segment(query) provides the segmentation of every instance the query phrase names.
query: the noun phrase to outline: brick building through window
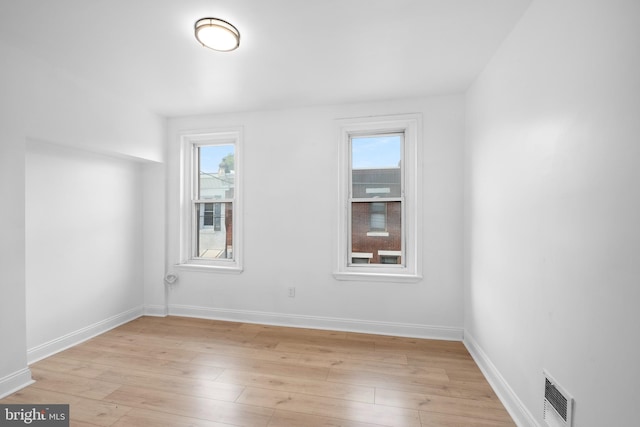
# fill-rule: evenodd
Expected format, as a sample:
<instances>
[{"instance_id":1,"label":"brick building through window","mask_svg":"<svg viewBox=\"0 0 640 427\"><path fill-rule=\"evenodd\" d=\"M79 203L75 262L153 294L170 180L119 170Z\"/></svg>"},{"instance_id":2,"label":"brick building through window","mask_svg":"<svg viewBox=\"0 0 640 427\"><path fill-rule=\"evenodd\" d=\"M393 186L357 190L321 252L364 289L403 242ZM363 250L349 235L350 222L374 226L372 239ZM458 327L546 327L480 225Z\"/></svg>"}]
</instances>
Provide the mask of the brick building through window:
<instances>
[{"instance_id":1,"label":"brick building through window","mask_svg":"<svg viewBox=\"0 0 640 427\"><path fill-rule=\"evenodd\" d=\"M401 194L401 168L391 168L354 169L352 173L353 199L367 199L363 202L353 202L351 206L351 230L352 264L402 264L402 207L400 201L389 201L384 198ZM375 201L378 197L381 201Z\"/></svg>"}]
</instances>

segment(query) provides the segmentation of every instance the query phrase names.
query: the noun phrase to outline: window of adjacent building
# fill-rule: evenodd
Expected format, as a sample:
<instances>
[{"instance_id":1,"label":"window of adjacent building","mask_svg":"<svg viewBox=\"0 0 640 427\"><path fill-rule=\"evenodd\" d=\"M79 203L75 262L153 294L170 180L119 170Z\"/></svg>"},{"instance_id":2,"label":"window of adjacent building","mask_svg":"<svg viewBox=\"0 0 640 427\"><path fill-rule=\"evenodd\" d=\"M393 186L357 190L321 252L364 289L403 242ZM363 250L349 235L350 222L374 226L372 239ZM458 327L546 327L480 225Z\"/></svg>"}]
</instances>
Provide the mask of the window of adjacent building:
<instances>
[{"instance_id":1,"label":"window of adjacent building","mask_svg":"<svg viewBox=\"0 0 640 427\"><path fill-rule=\"evenodd\" d=\"M404 116L341 120L341 199L342 211L340 225L338 270L334 275L339 279L352 279L415 280L419 279L418 255L420 247L418 231L420 197L417 188L419 180L419 150L418 140L420 117L416 115Z\"/></svg>"},{"instance_id":2,"label":"window of adjacent building","mask_svg":"<svg viewBox=\"0 0 640 427\"><path fill-rule=\"evenodd\" d=\"M351 256L352 257L351 262L354 264L368 264L373 257L373 253L359 253L353 252Z\"/></svg>"},{"instance_id":3,"label":"window of adjacent building","mask_svg":"<svg viewBox=\"0 0 640 427\"><path fill-rule=\"evenodd\" d=\"M237 271L241 270L239 243L241 208L239 201L240 184L239 161L240 130L183 136L183 196L181 265L186 266L198 266L210 268L217 268Z\"/></svg>"},{"instance_id":4,"label":"window of adjacent building","mask_svg":"<svg viewBox=\"0 0 640 427\"><path fill-rule=\"evenodd\" d=\"M386 203L376 202L372 202L370 205L370 231L375 232L387 232L387 210Z\"/></svg>"}]
</instances>

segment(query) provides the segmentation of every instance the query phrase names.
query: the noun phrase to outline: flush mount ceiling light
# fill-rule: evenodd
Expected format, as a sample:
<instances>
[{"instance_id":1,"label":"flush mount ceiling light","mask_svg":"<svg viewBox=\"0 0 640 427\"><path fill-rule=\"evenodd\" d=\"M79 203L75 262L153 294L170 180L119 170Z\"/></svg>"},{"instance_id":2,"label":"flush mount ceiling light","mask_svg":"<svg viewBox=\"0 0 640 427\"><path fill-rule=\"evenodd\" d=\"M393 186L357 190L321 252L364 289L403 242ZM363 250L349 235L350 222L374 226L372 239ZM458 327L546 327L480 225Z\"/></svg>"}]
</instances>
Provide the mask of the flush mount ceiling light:
<instances>
[{"instance_id":1,"label":"flush mount ceiling light","mask_svg":"<svg viewBox=\"0 0 640 427\"><path fill-rule=\"evenodd\" d=\"M237 28L231 24L223 20L215 18L202 18L195 22L195 37L203 46L214 50L223 52L235 50L239 47L240 38L240 34Z\"/></svg>"}]
</instances>

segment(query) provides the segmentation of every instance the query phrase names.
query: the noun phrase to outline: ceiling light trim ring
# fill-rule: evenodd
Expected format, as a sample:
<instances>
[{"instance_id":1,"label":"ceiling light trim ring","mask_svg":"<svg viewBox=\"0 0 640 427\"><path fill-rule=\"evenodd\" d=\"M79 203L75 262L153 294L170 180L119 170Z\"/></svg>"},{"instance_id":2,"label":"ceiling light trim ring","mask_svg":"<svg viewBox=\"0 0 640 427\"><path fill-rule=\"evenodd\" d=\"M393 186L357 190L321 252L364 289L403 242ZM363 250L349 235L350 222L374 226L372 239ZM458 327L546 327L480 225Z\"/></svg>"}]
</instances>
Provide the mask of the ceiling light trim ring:
<instances>
[{"instance_id":1,"label":"ceiling light trim ring","mask_svg":"<svg viewBox=\"0 0 640 427\"><path fill-rule=\"evenodd\" d=\"M195 22L194 27L195 37L202 46L214 50L224 52L232 51L238 48L240 43L240 32L235 26L228 22L218 18L208 17L206 18L201 18ZM214 27L225 31L228 33L234 38L235 42L231 47L222 47L209 44L202 40L199 34L201 30L208 28L214 28Z\"/></svg>"}]
</instances>

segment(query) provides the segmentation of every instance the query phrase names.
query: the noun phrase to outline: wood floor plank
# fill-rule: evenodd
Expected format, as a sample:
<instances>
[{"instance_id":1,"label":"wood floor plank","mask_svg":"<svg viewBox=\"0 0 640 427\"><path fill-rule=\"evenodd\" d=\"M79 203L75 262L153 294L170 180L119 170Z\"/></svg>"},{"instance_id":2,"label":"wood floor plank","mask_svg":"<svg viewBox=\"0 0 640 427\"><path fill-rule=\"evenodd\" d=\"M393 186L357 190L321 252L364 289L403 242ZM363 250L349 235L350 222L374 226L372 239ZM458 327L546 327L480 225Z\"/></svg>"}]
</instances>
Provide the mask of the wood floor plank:
<instances>
[{"instance_id":1,"label":"wood floor plank","mask_svg":"<svg viewBox=\"0 0 640 427\"><path fill-rule=\"evenodd\" d=\"M456 355L465 357L469 355L468 351L462 342L456 341L437 340L386 336L382 336L375 339L375 344L376 350L381 351L387 350L396 351L419 352L423 352L427 351L436 354L443 354ZM366 334L363 339L367 339Z\"/></svg>"},{"instance_id":2,"label":"wood floor plank","mask_svg":"<svg viewBox=\"0 0 640 427\"><path fill-rule=\"evenodd\" d=\"M53 392L43 389L37 388L31 385L8 396L1 400L0 402L4 404L20 404L24 403L37 404L74 404L80 401L81 398L63 393Z\"/></svg>"},{"instance_id":3,"label":"wood floor plank","mask_svg":"<svg viewBox=\"0 0 640 427\"><path fill-rule=\"evenodd\" d=\"M485 383L486 379L482 373L479 369L470 367L467 368L453 367L448 368L450 380L455 381L465 381L480 382Z\"/></svg>"},{"instance_id":4,"label":"wood floor plank","mask_svg":"<svg viewBox=\"0 0 640 427\"><path fill-rule=\"evenodd\" d=\"M397 376L402 376L426 378L430 379L436 382L449 382L449 374L444 368L428 367L421 367L384 363L372 361L350 360L344 360L334 364L330 368L336 369L387 374Z\"/></svg>"},{"instance_id":5,"label":"wood floor plank","mask_svg":"<svg viewBox=\"0 0 640 427\"><path fill-rule=\"evenodd\" d=\"M215 380L217 382L263 388L268 389L327 397L331 397L369 403L374 403L374 389L371 387L366 387L343 384L333 383L322 380L316 380L300 377L285 377L277 375L263 375L228 369Z\"/></svg>"},{"instance_id":6,"label":"wood floor plank","mask_svg":"<svg viewBox=\"0 0 640 427\"><path fill-rule=\"evenodd\" d=\"M296 376L319 380L324 380L329 372L328 368L306 366L295 363L295 361L281 361L277 362L248 358L220 356L213 354L200 354L193 358L194 363L205 365L222 369L232 369L241 370L247 372L288 376Z\"/></svg>"},{"instance_id":7,"label":"wood floor plank","mask_svg":"<svg viewBox=\"0 0 640 427\"><path fill-rule=\"evenodd\" d=\"M454 383L450 383L441 387L425 387L421 392L438 395L452 397L479 400L500 401L494 392L491 388L485 389L461 388ZM398 388L396 389L400 390L402 389Z\"/></svg>"},{"instance_id":8,"label":"wood floor plank","mask_svg":"<svg viewBox=\"0 0 640 427\"><path fill-rule=\"evenodd\" d=\"M100 365L75 359L64 357L65 353L63 352L37 362L30 367L33 368L40 368L61 373L87 378L95 378L110 368L104 365Z\"/></svg>"},{"instance_id":9,"label":"wood floor plank","mask_svg":"<svg viewBox=\"0 0 640 427\"><path fill-rule=\"evenodd\" d=\"M274 338L280 341L289 341L300 342L301 340L310 341L314 340L335 339L345 340L348 332L317 329L284 327L266 327L257 333L257 337L265 337Z\"/></svg>"},{"instance_id":10,"label":"wood floor plank","mask_svg":"<svg viewBox=\"0 0 640 427\"><path fill-rule=\"evenodd\" d=\"M517 425L511 421L500 421L466 417L455 415L430 412L420 412L420 416L422 427L513 427Z\"/></svg>"},{"instance_id":11,"label":"wood floor plank","mask_svg":"<svg viewBox=\"0 0 640 427\"><path fill-rule=\"evenodd\" d=\"M510 421L510 417L505 413L504 409L499 401L478 400L457 398L437 395L431 395L419 393L413 393L376 388L375 403L380 405L397 406L427 412L432 412L499 421L501 422Z\"/></svg>"},{"instance_id":12,"label":"wood floor plank","mask_svg":"<svg viewBox=\"0 0 640 427\"><path fill-rule=\"evenodd\" d=\"M4 403L68 403L71 409L71 426L84 427L108 426L121 427L222 427L226 426L275 427L379 427L384 426L493 427L514 426L513 422L463 344L456 342L251 324L169 316L165 318L141 317L30 366L36 383L0 401Z\"/></svg>"},{"instance_id":13,"label":"wood floor plank","mask_svg":"<svg viewBox=\"0 0 640 427\"><path fill-rule=\"evenodd\" d=\"M240 358L247 358L274 361L298 360L302 356L298 353L289 353L267 349L253 348L225 343L221 343L217 340L201 341L179 341L163 338L141 336L128 334L120 337L114 335L102 336L95 338L86 344L89 349L117 352L137 356L152 357L170 360L190 362L196 357L201 360L211 360L211 355L228 356L235 359ZM126 338L124 342L119 338ZM221 356L218 360L225 360Z\"/></svg>"},{"instance_id":14,"label":"wood floor plank","mask_svg":"<svg viewBox=\"0 0 640 427\"><path fill-rule=\"evenodd\" d=\"M229 424L194 418L181 416L157 411L134 408L119 419L112 427L229 427L232 425Z\"/></svg>"},{"instance_id":15,"label":"wood floor plank","mask_svg":"<svg viewBox=\"0 0 640 427\"><path fill-rule=\"evenodd\" d=\"M91 361L99 358L103 355L100 351L87 350L81 347L83 344L79 344L64 351L63 355L67 358L75 359L81 361ZM57 357L60 353L57 354L50 357Z\"/></svg>"},{"instance_id":16,"label":"wood floor plank","mask_svg":"<svg viewBox=\"0 0 640 427\"><path fill-rule=\"evenodd\" d=\"M55 392L60 392L76 396L99 400L103 399L121 386L120 384L111 382L104 381L94 378L89 378L74 376L64 373L48 370L38 367L31 367L32 377L36 382L34 387Z\"/></svg>"},{"instance_id":17,"label":"wood floor plank","mask_svg":"<svg viewBox=\"0 0 640 427\"><path fill-rule=\"evenodd\" d=\"M99 364L117 367L124 369L130 368L160 373L170 375L182 376L196 378L202 378L210 380L214 380L223 372L223 368L192 363L177 362L139 356L130 356L125 354L115 353L103 353L92 361Z\"/></svg>"},{"instance_id":18,"label":"wood floor plank","mask_svg":"<svg viewBox=\"0 0 640 427\"><path fill-rule=\"evenodd\" d=\"M208 331L201 328L194 328L178 325L174 326L162 324L143 328L142 332L147 335L160 338L171 339L179 339L187 341L202 342L208 342L216 340L221 343L225 343L253 348L259 348L266 349L273 348L278 344L279 340L264 337L260 338L235 333L233 330L227 331L222 331L218 330Z\"/></svg>"},{"instance_id":19,"label":"wood floor plank","mask_svg":"<svg viewBox=\"0 0 640 427\"><path fill-rule=\"evenodd\" d=\"M276 349L281 350L286 349L288 344L294 345L295 347L306 346L309 348L316 348L321 352L332 352L355 353L371 353L375 351L376 344L373 340L365 341L354 341L341 338L323 337L307 337L309 338L288 339L278 340ZM269 336L271 340L276 339L274 334Z\"/></svg>"},{"instance_id":20,"label":"wood floor plank","mask_svg":"<svg viewBox=\"0 0 640 427\"><path fill-rule=\"evenodd\" d=\"M467 367L472 366L478 368L470 354L458 354L454 357L449 354L436 351L422 351L418 352L412 351L405 351L407 358L407 363L411 365L417 365L421 366L425 364L445 364L451 366L455 365L462 367Z\"/></svg>"},{"instance_id":21,"label":"wood floor plank","mask_svg":"<svg viewBox=\"0 0 640 427\"><path fill-rule=\"evenodd\" d=\"M153 326L159 325L180 326L185 326L193 328L198 327L210 331L232 331L234 334L242 330L241 327L245 325L245 323L239 322L225 321L191 317L173 316L168 317L160 317L152 319L144 317L139 319L144 319L149 320L148 325Z\"/></svg>"},{"instance_id":22,"label":"wood floor plank","mask_svg":"<svg viewBox=\"0 0 640 427\"><path fill-rule=\"evenodd\" d=\"M70 427L100 427L96 424L85 422L83 422L75 420L70 420Z\"/></svg>"},{"instance_id":23,"label":"wood floor plank","mask_svg":"<svg viewBox=\"0 0 640 427\"><path fill-rule=\"evenodd\" d=\"M124 324L120 326L116 329L122 331L139 332L144 328L146 324L154 321L150 317L142 316Z\"/></svg>"},{"instance_id":24,"label":"wood floor plank","mask_svg":"<svg viewBox=\"0 0 640 427\"><path fill-rule=\"evenodd\" d=\"M436 374L429 377L422 377L406 375L398 375L382 372L377 372L362 370L332 368L327 377L327 381L357 385L376 387L386 387L393 389L412 391L420 390L424 387L428 388L448 385L449 381L446 374Z\"/></svg>"},{"instance_id":25,"label":"wood floor plank","mask_svg":"<svg viewBox=\"0 0 640 427\"><path fill-rule=\"evenodd\" d=\"M320 416L281 410L276 410L268 426L269 427L354 427L380 427L380 424L376 424L366 423L335 418L329 415L325 416Z\"/></svg>"},{"instance_id":26,"label":"wood floor plank","mask_svg":"<svg viewBox=\"0 0 640 427\"><path fill-rule=\"evenodd\" d=\"M374 423L383 426L395 426L420 427L419 412L415 410L350 401L341 399L327 398L302 394L247 387L237 402L247 405L270 408L321 416L329 414L336 418L368 423Z\"/></svg>"},{"instance_id":27,"label":"wood floor plank","mask_svg":"<svg viewBox=\"0 0 640 427\"><path fill-rule=\"evenodd\" d=\"M489 393L492 391L491 386L487 383L485 379L475 378L471 378L467 379L450 379L449 386L457 388L461 390L474 390L480 392Z\"/></svg>"},{"instance_id":28,"label":"wood floor plank","mask_svg":"<svg viewBox=\"0 0 640 427\"><path fill-rule=\"evenodd\" d=\"M232 402L236 400L243 390L244 386L231 383L217 382L200 378L160 374L155 372L132 369L110 369L98 376L97 379L107 382L138 387L146 387L156 390L169 392L187 396L194 396Z\"/></svg>"},{"instance_id":29,"label":"wood floor plank","mask_svg":"<svg viewBox=\"0 0 640 427\"><path fill-rule=\"evenodd\" d=\"M193 352L177 348L169 348L148 344L143 346L122 341L118 342L114 340L97 337L82 344L82 348L89 350L105 353L113 353L124 354L139 357L160 359L181 362L190 362L194 356Z\"/></svg>"},{"instance_id":30,"label":"wood floor plank","mask_svg":"<svg viewBox=\"0 0 640 427\"><path fill-rule=\"evenodd\" d=\"M372 351L340 352L330 347L317 345L304 344L291 342L277 344L276 350L282 352L296 353L301 355L301 359L306 363L327 366L327 362L333 362L343 360L357 360L391 363L401 365L407 365L407 357L405 353L397 352L384 352Z\"/></svg>"},{"instance_id":31,"label":"wood floor plank","mask_svg":"<svg viewBox=\"0 0 640 427\"><path fill-rule=\"evenodd\" d=\"M273 413L273 409L265 407L245 405L191 396L187 396L145 388L128 386L125 385L105 398L106 401L133 407L206 420L240 426L254 427L267 426Z\"/></svg>"},{"instance_id":32,"label":"wood floor plank","mask_svg":"<svg viewBox=\"0 0 640 427\"><path fill-rule=\"evenodd\" d=\"M180 346L184 349L196 353L213 354L223 356L240 357L272 361L300 360L302 354L295 352L286 352L273 349L267 349L249 348L245 346L241 346L230 344L225 344L213 340L206 342L187 342ZM199 356L206 357L204 355Z\"/></svg>"},{"instance_id":33,"label":"wood floor plank","mask_svg":"<svg viewBox=\"0 0 640 427\"><path fill-rule=\"evenodd\" d=\"M430 339L424 338L408 337L389 335L379 335L367 333L351 332L347 332L346 339L354 341L360 340L369 341L373 339L377 344L382 345L387 344L391 345L393 349L400 349L404 350L408 348L414 348L417 346L430 350L443 349L441 350L456 351L466 353L466 349L463 343L459 341L452 340ZM411 347L404 347L406 345Z\"/></svg>"},{"instance_id":34,"label":"wood floor plank","mask_svg":"<svg viewBox=\"0 0 640 427\"><path fill-rule=\"evenodd\" d=\"M115 404L102 400L98 401L96 400L82 399L70 407L70 417L79 421L86 422L102 426L110 426L128 412L131 408L125 404Z\"/></svg>"}]
</instances>

